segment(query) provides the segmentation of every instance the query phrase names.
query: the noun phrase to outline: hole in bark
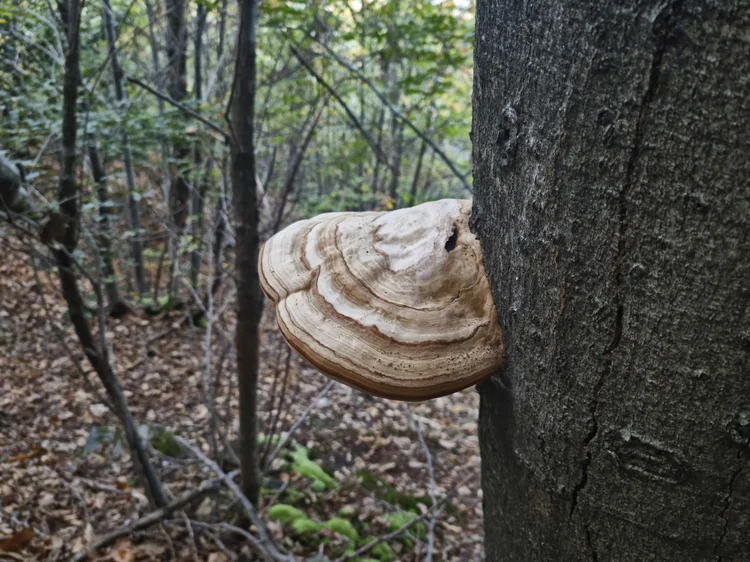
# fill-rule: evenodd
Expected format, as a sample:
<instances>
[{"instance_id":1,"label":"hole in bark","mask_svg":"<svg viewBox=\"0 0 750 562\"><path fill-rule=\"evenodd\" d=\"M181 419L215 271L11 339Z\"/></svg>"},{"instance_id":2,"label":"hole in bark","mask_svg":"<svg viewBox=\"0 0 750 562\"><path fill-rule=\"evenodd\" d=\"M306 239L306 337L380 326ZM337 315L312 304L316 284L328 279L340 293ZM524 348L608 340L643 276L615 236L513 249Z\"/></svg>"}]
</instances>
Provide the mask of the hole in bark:
<instances>
[{"instance_id":1,"label":"hole in bark","mask_svg":"<svg viewBox=\"0 0 750 562\"><path fill-rule=\"evenodd\" d=\"M447 252L451 252L456 247L457 241L457 230L454 224L453 230L451 236L447 240L445 244L445 248Z\"/></svg>"}]
</instances>

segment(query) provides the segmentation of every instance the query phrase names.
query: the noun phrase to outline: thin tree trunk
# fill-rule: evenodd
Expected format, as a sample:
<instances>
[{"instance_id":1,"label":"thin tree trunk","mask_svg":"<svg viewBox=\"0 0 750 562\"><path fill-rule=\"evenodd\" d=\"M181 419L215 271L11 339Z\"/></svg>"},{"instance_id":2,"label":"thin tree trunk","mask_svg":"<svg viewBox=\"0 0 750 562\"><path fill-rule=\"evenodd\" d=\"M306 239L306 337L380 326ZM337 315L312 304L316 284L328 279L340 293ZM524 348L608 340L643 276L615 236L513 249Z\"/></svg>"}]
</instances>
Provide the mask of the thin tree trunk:
<instances>
[{"instance_id":1,"label":"thin tree trunk","mask_svg":"<svg viewBox=\"0 0 750 562\"><path fill-rule=\"evenodd\" d=\"M157 80L156 84L162 91L163 85L161 78L162 73L159 58L159 45L157 39L155 27L156 23L156 18L151 0L145 0L145 4L148 20L148 25L149 41L151 52L153 73ZM160 134L159 137L162 160L162 185L164 200L169 202L170 178L168 162L169 158L168 149L168 140L165 134ZM163 99L157 96L158 111L160 119L164 119L165 103Z\"/></svg>"},{"instance_id":2,"label":"thin tree trunk","mask_svg":"<svg viewBox=\"0 0 750 562\"><path fill-rule=\"evenodd\" d=\"M168 252L170 268L170 279L172 279L172 272L176 261L177 239L171 209L171 185L169 163L169 143L166 135L160 132L159 139L161 156L162 190L163 198L169 209L166 220L166 228L168 237L165 251ZM156 16L151 0L145 0L148 22L149 41L151 52L153 73L156 78L156 84L160 90L164 89L159 53L160 49L156 33ZM164 249L157 268L153 298L155 303L159 303L159 286L162 273L163 257ZM157 96L158 111L160 119L164 120L165 108L165 103L163 99ZM171 297L173 288L171 282L167 292Z\"/></svg>"},{"instance_id":3,"label":"thin tree trunk","mask_svg":"<svg viewBox=\"0 0 750 562\"><path fill-rule=\"evenodd\" d=\"M256 79L256 40L257 0L240 0L239 5L240 30L238 40L233 99L231 110L232 125L234 133L231 146L232 160L232 183L236 216L236 268L238 291L237 298L238 302L236 336L237 361L240 410L240 430L239 443L243 492L257 506L260 486L258 463L257 436L257 388L259 341L259 326L262 310L262 302L257 269L258 249L258 214L254 144L254 122Z\"/></svg>"},{"instance_id":4,"label":"thin tree trunk","mask_svg":"<svg viewBox=\"0 0 750 562\"><path fill-rule=\"evenodd\" d=\"M112 230L110 220L110 209L107 185L107 175L99 156L99 152L96 145L96 141L92 134L87 134L87 147L93 178L96 184L99 207L98 213L99 217L98 225L99 229L97 240L101 256L105 290L107 295L108 311L110 315L116 318L126 314L130 309L121 294L117 280L113 261L112 240Z\"/></svg>"},{"instance_id":5,"label":"thin tree trunk","mask_svg":"<svg viewBox=\"0 0 750 562\"><path fill-rule=\"evenodd\" d=\"M392 131L392 139L393 155L392 170L389 187L389 196L395 207L400 207L401 203L401 198L398 191L401 173L401 164L403 152L404 136L404 124L393 116Z\"/></svg>"},{"instance_id":6,"label":"thin tree trunk","mask_svg":"<svg viewBox=\"0 0 750 562\"><path fill-rule=\"evenodd\" d=\"M312 121L309 123L301 144L294 153L292 160L290 163L283 188L280 195L271 234L275 234L279 229L283 221L287 201L294 189L295 180L305 154L312 138L316 130L320 118L330 98L330 95L325 95L319 104L313 115L311 110Z\"/></svg>"},{"instance_id":7,"label":"thin tree trunk","mask_svg":"<svg viewBox=\"0 0 750 562\"><path fill-rule=\"evenodd\" d=\"M380 178L381 163L379 158L375 159L373 178L373 184L372 189L375 194L379 193L380 188L379 184ZM378 121L377 145L382 147L383 132L385 120L385 107L381 106Z\"/></svg>"},{"instance_id":8,"label":"thin tree trunk","mask_svg":"<svg viewBox=\"0 0 750 562\"><path fill-rule=\"evenodd\" d=\"M207 189L206 180L207 172L204 168L204 157L200 139L196 139L194 150L194 171L191 189L191 220L190 227L193 243L196 247L190 254L190 281L192 286L198 290L199 284L199 272L202 259L203 217L204 196ZM197 10L197 17L194 44L194 93L195 101L199 104L203 101L202 86L203 77L202 73L203 37L206 24L206 8L204 4L199 4Z\"/></svg>"},{"instance_id":9,"label":"thin tree trunk","mask_svg":"<svg viewBox=\"0 0 750 562\"><path fill-rule=\"evenodd\" d=\"M227 157L223 156L221 160L221 193L216 205L214 224L214 241L213 250L214 270L213 281L210 289L214 296L223 282L224 276L223 257L224 241L228 224L229 209ZM216 54L217 60L221 60L224 54L226 39L227 0L222 0L218 32L219 36ZM216 90L217 100L224 100L227 89L223 64L219 69L218 84Z\"/></svg>"},{"instance_id":10,"label":"thin tree trunk","mask_svg":"<svg viewBox=\"0 0 750 562\"><path fill-rule=\"evenodd\" d=\"M427 146L426 140L425 142L423 139L421 143L411 187L409 204L413 206L416 204L419 182L421 174L423 161ZM433 114L432 110L430 110L427 117L425 128L425 133L430 135L430 127L432 126Z\"/></svg>"},{"instance_id":11,"label":"thin tree trunk","mask_svg":"<svg viewBox=\"0 0 750 562\"><path fill-rule=\"evenodd\" d=\"M167 90L170 97L179 102L183 101L187 96L187 80L186 76L187 62L187 31L185 18L186 0L166 0L167 20L167 36L166 41L167 59ZM171 298L175 296L178 283L180 257L176 252L183 234L189 210L189 184L181 168L190 154L189 148L186 141L180 137L173 140L173 155L177 165L172 175L169 203L171 222L174 229L175 241L175 253L170 271L169 292Z\"/></svg>"},{"instance_id":12,"label":"thin tree trunk","mask_svg":"<svg viewBox=\"0 0 750 562\"><path fill-rule=\"evenodd\" d=\"M227 158L223 157L221 163L221 192L216 207L214 223L214 243L213 247L214 273L211 288L211 293L215 295L222 283L224 277L223 256L224 240L227 228L228 210L227 183Z\"/></svg>"},{"instance_id":13,"label":"thin tree trunk","mask_svg":"<svg viewBox=\"0 0 750 562\"><path fill-rule=\"evenodd\" d=\"M131 146L125 125L122 123L122 131L123 165L125 169L126 181L126 186L128 190L128 204L130 225L133 235L130 241L131 251L133 260L136 285L141 299L148 294L148 287L146 281L142 248L140 215L137 201L135 197L135 181ZM113 80L116 98L119 105L124 106L127 102L127 96L123 84L122 77L123 73L119 65L119 59L115 43L116 39L113 14L110 0L102 0L105 33L109 51L109 56L113 74Z\"/></svg>"},{"instance_id":14,"label":"thin tree trunk","mask_svg":"<svg viewBox=\"0 0 750 562\"><path fill-rule=\"evenodd\" d=\"M675 560L686 562L750 560L750 494L750 235L750 161L747 157L750 110L750 12L747 4L732 2L598 2L500 3L481 0L477 4L473 115L475 198L471 221L480 238L506 347L506 371L481 387L480 425L486 553L488 561Z\"/></svg>"},{"instance_id":15,"label":"thin tree trunk","mask_svg":"<svg viewBox=\"0 0 750 562\"><path fill-rule=\"evenodd\" d=\"M131 310L122 296L116 276L113 260L111 226L109 219L108 194L106 172L100 158L98 147L93 133L88 133L86 137L87 150L91 167L93 179L97 185L97 195L100 204L99 217L100 234L97 239L102 259L102 267L105 278L105 289L109 314L116 318L125 314ZM62 0L58 2L58 10L66 35L68 22L68 6L66 1ZM84 111L88 114L90 109L88 95L84 99ZM79 65L78 83L80 87L84 84Z\"/></svg>"},{"instance_id":16,"label":"thin tree trunk","mask_svg":"<svg viewBox=\"0 0 750 562\"><path fill-rule=\"evenodd\" d=\"M124 395L107 357L107 348L96 344L85 314L85 308L73 269L75 265L71 257L76 248L80 221L78 210L78 187L75 179L77 123L76 107L80 69L79 60L80 5L78 0L70 0L68 7L68 51L66 55L63 94L62 148L63 158L58 195L60 208L66 227L60 244L53 246L53 253L57 262L62 292L68 306L69 315L83 350L111 398L118 416L123 424L135 469L143 481L147 496L153 505L159 507L167 504L167 498L152 466L146 449L141 441ZM100 288L95 285L95 289L100 298Z\"/></svg>"}]
</instances>

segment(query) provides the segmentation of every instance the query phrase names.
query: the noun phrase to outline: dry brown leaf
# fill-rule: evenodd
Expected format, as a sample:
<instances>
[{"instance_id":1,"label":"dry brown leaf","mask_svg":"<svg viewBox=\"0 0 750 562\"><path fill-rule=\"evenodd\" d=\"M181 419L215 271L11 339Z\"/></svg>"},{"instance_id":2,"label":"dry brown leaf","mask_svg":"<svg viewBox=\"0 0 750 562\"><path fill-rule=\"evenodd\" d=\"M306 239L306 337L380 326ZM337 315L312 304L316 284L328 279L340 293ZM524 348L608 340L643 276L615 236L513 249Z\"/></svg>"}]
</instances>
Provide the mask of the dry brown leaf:
<instances>
[{"instance_id":1,"label":"dry brown leaf","mask_svg":"<svg viewBox=\"0 0 750 562\"><path fill-rule=\"evenodd\" d=\"M34 537L34 532L31 527L27 527L5 539L0 541L0 551L6 552L8 553L15 552L23 548L28 544L29 544Z\"/></svg>"},{"instance_id":2,"label":"dry brown leaf","mask_svg":"<svg viewBox=\"0 0 750 562\"><path fill-rule=\"evenodd\" d=\"M38 447L31 451L26 453L22 453L9 458L6 462L11 463L17 462L33 458L47 451L42 447Z\"/></svg>"}]
</instances>

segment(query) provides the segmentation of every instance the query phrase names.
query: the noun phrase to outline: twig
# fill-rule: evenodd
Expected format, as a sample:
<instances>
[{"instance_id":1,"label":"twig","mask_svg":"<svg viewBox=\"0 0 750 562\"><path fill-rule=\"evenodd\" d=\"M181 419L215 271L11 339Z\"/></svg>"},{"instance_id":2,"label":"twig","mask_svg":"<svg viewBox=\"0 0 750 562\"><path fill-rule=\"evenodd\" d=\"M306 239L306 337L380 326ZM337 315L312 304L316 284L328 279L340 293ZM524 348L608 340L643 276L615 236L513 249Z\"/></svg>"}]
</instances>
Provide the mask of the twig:
<instances>
[{"instance_id":1,"label":"twig","mask_svg":"<svg viewBox=\"0 0 750 562\"><path fill-rule=\"evenodd\" d=\"M242 505L244 510L257 529L259 537L259 539L243 530L243 535L253 544L260 553L275 560L294 562L293 556L279 551L276 546L272 541L263 522L254 506L240 488L229 475L222 470L215 462L207 457L197 448L180 436L176 436L175 438L179 444L192 452L194 456L200 460L218 475L221 479L234 494Z\"/></svg>"},{"instance_id":2,"label":"twig","mask_svg":"<svg viewBox=\"0 0 750 562\"><path fill-rule=\"evenodd\" d=\"M419 442L425 454L428 470L430 488L429 492L432 502L430 519L428 523L427 548L427 552L425 556L425 562L432 562L434 553L435 533L435 526L439 512L437 497L433 458L424 437L419 423L413 416L410 410L406 410L410 424L415 430L417 434Z\"/></svg>"},{"instance_id":3,"label":"twig","mask_svg":"<svg viewBox=\"0 0 750 562\"><path fill-rule=\"evenodd\" d=\"M162 521L160 524L160 529L166 540L169 548L171 559L176 559L176 554L173 542L169 534L165 528Z\"/></svg>"},{"instance_id":4,"label":"twig","mask_svg":"<svg viewBox=\"0 0 750 562\"><path fill-rule=\"evenodd\" d=\"M307 417L318 402L320 400L325 396L335 383L335 381L331 380L326 385L318 394L312 402L308 406L301 416L297 419L269 457L266 463L266 469L269 467L278 454L289 440L294 432L303 422Z\"/></svg>"},{"instance_id":5,"label":"twig","mask_svg":"<svg viewBox=\"0 0 750 562\"><path fill-rule=\"evenodd\" d=\"M350 559L359 557L373 548L378 544L383 542L387 542L395 538L419 522L427 518L433 512L429 511L425 511L424 513L408 522L394 531L382 536L371 542L363 546L354 552L342 556L333 562L343 562ZM455 487L445 494L441 500L436 504L440 507L453 497L459 488L467 483L476 476L471 474Z\"/></svg>"},{"instance_id":6,"label":"twig","mask_svg":"<svg viewBox=\"0 0 750 562\"><path fill-rule=\"evenodd\" d=\"M110 545L116 541L119 537L141 530L159 522L164 518L173 512L181 508L192 501L196 498L213 490L218 489L223 478L215 478L206 482L197 489L182 495L165 506L152 512L130 524L124 525L105 535L88 547L86 551L78 554L73 560L78 561L85 559L88 553ZM229 477L229 475L224 475L224 477Z\"/></svg>"},{"instance_id":7,"label":"twig","mask_svg":"<svg viewBox=\"0 0 750 562\"><path fill-rule=\"evenodd\" d=\"M157 97L186 113L199 121L222 136L225 141L229 142L229 136L223 128L205 118L195 111L183 104L173 99L169 96L155 89L139 79L132 77L127 77L127 81L143 88Z\"/></svg>"},{"instance_id":8,"label":"twig","mask_svg":"<svg viewBox=\"0 0 750 562\"><path fill-rule=\"evenodd\" d=\"M51 317L49 306L46 300L42 286L35 257L30 255L36 285L38 293L42 301L42 307L44 311L46 319L52 329L55 333L71 361L82 378L86 387L99 402L107 406L112 413L118 415L112 403L101 395L98 391L69 346L61 329L55 323Z\"/></svg>"},{"instance_id":9,"label":"twig","mask_svg":"<svg viewBox=\"0 0 750 562\"><path fill-rule=\"evenodd\" d=\"M195 541L195 535L190 520L187 516L183 510L182 515L190 540L191 552L194 562L198 562L198 556L197 549Z\"/></svg>"},{"instance_id":10,"label":"twig","mask_svg":"<svg viewBox=\"0 0 750 562\"><path fill-rule=\"evenodd\" d=\"M347 61L342 58L327 45L321 42L317 41L336 62L354 74L364 82L375 94L380 100L383 105L395 116L400 119L414 131L422 140L428 144L443 161L461 182L464 188L473 194L473 190L466 179L466 175L462 174L455 165L439 147L435 143L435 142L422 131L409 119L389 103L387 99L377 88L362 72Z\"/></svg>"},{"instance_id":11,"label":"twig","mask_svg":"<svg viewBox=\"0 0 750 562\"><path fill-rule=\"evenodd\" d=\"M363 126L346 103L331 85L330 85L316 72L305 58L291 45L290 50L306 69L316 80L320 84L329 91L346 113L352 123L362 134L368 144L376 155L377 159L385 165L389 170L393 171L393 168L379 146Z\"/></svg>"}]
</instances>

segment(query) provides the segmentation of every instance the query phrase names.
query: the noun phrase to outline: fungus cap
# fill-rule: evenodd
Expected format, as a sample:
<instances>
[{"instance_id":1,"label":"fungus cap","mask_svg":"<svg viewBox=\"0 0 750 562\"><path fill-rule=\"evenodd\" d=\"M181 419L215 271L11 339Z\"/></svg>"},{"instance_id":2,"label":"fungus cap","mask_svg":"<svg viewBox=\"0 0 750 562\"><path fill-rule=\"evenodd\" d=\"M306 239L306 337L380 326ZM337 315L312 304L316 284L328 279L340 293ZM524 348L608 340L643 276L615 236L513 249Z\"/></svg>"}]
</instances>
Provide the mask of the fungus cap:
<instances>
[{"instance_id":1,"label":"fungus cap","mask_svg":"<svg viewBox=\"0 0 750 562\"><path fill-rule=\"evenodd\" d=\"M326 375L373 395L402 400L423 400L453 393L474 384L498 369L503 359L502 337L478 239L469 230L470 200L445 199L391 212L329 213L294 223L268 240L258 256L262 291L275 303L278 323L286 341Z\"/></svg>"}]
</instances>

